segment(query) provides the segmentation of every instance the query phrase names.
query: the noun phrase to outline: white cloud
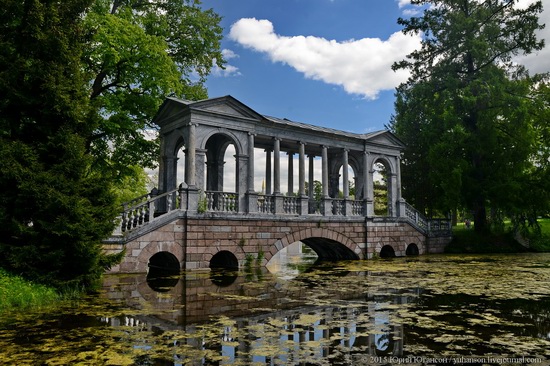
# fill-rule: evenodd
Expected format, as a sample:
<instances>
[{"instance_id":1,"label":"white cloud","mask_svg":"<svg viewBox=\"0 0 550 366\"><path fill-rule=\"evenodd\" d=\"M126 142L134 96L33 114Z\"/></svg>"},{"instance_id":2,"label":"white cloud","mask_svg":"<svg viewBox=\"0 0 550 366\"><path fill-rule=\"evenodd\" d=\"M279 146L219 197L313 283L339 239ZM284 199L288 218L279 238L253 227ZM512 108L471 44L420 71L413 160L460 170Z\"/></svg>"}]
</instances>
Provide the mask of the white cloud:
<instances>
[{"instance_id":1,"label":"white cloud","mask_svg":"<svg viewBox=\"0 0 550 366\"><path fill-rule=\"evenodd\" d=\"M369 99L375 99L380 91L393 89L408 78L408 72L404 70L395 72L390 69L393 62L401 60L408 54L420 46L420 36L406 36L400 32L392 34L386 41L376 38L366 38L341 42L313 36L297 36L289 37L276 34L271 22L267 20L258 20L254 18L242 18L231 26L229 37L245 47L267 54L273 62L279 62L289 65L309 78L331 84L342 86L347 93L360 95Z\"/></svg>"},{"instance_id":2,"label":"white cloud","mask_svg":"<svg viewBox=\"0 0 550 366\"><path fill-rule=\"evenodd\" d=\"M233 51L229 49L223 49L221 52L225 60L234 59L232 58L237 58L240 56Z\"/></svg>"},{"instance_id":3,"label":"white cloud","mask_svg":"<svg viewBox=\"0 0 550 366\"><path fill-rule=\"evenodd\" d=\"M237 76L241 75L240 71L239 71L238 67L234 66L230 64L226 64L223 69L216 65L216 60L213 60L213 64L211 72L211 75L221 77ZM222 49L222 55L226 61L232 59L238 58L239 55L228 49Z\"/></svg>"},{"instance_id":4,"label":"white cloud","mask_svg":"<svg viewBox=\"0 0 550 366\"><path fill-rule=\"evenodd\" d=\"M409 0L396 0L398 3L399 8L401 8L407 6L407 5L411 5L411 1Z\"/></svg>"}]
</instances>

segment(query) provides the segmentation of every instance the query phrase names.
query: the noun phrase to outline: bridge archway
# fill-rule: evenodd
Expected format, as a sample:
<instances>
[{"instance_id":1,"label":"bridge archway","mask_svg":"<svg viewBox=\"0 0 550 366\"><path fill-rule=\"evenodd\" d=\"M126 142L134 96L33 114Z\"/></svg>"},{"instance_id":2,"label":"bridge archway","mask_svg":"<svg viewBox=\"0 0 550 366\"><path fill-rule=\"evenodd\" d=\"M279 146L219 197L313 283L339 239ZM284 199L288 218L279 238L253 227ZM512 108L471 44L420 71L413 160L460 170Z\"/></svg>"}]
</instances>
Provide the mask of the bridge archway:
<instances>
[{"instance_id":1,"label":"bridge archway","mask_svg":"<svg viewBox=\"0 0 550 366\"><path fill-rule=\"evenodd\" d=\"M389 245L384 245L381 249L380 253L380 257L383 258L392 258L396 256L395 251L393 247Z\"/></svg>"},{"instance_id":2,"label":"bridge archway","mask_svg":"<svg viewBox=\"0 0 550 366\"><path fill-rule=\"evenodd\" d=\"M227 250L222 250L213 255L210 261L210 266L209 264L210 269L223 269L234 270L238 269L239 265L237 257L231 252Z\"/></svg>"},{"instance_id":3,"label":"bridge archway","mask_svg":"<svg viewBox=\"0 0 550 366\"><path fill-rule=\"evenodd\" d=\"M300 241L305 244L313 250L321 261L356 260L361 258L362 249L354 241L338 232L323 228L316 228L314 229L307 229L292 233L287 235L272 245L269 253L266 253L266 260L268 261L279 251L293 243Z\"/></svg>"},{"instance_id":4,"label":"bridge archway","mask_svg":"<svg viewBox=\"0 0 550 366\"><path fill-rule=\"evenodd\" d=\"M406 249L406 255L409 256L415 256L419 255L419 247L414 243L412 243L408 245Z\"/></svg>"}]
</instances>

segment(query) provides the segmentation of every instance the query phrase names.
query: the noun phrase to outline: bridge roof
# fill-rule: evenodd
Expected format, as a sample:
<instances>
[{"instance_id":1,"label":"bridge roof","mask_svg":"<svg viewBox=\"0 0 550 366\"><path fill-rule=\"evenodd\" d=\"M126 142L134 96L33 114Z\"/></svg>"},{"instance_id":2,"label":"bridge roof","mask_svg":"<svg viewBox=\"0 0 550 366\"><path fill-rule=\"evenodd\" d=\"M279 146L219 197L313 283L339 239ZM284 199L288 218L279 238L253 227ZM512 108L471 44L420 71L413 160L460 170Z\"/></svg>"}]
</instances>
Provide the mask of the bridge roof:
<instances>
[{"instance_id":1,"label":"bridge roof","mask_svg":"<svg viewBox=\"0 0 550 366\"><path fill-rule=\"evenodd\" d=\"M154 119L153 122L162 127L166 126L173 122L175 117L192 112L238 118L258 123L267 122L270 126L280 130L289 130L306 132L310 135L312 133L348 139L361 140L377 144L391 145L400 150L405 146L403 142L388 130L382 130L361 134L294 121L284 118L262 115L230 95L219 97L196 101L191 101L170 97L165 100Z\"/></svg>"}]
</instances>

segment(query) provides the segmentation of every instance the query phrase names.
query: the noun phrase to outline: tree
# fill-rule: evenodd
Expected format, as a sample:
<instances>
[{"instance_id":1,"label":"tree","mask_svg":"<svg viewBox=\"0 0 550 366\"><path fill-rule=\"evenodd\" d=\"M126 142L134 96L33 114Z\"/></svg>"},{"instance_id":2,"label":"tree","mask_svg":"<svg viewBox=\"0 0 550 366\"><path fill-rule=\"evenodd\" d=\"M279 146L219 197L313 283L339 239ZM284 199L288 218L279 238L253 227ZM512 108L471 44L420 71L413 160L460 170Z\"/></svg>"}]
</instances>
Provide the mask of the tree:
<instances>
[{"instance_id":1,"label":"tree","mask_svg":"<svg viewBox=\"0 0 550 366\"><path fill-rule=\"evenodd\" d=\"M144 130L157 128L150 123L161 104L168 95L190 100L207 99L204 81L214 64L223 67L224 62L220 49L222 30L219 24L221 18L211 10L201 10L199 0L188 0L144 1L140 0L95 0L83 20L87 34L87 43L82 57L84 70L89 80L89 94L92 105L97 111L96 131L87 138L88 147L95 157L94 169L109 170L112 176L122 178L134 173L132 166L154 167L158 160L158 141L145 134Z\"/></svg>"},{"instance_id":2,"label":"tree","mask_svg":"<svg viewBox=\"0 0 550 366\"><path fill-rule=\"evenodd\" d=\"M429 203L434 209L451 210L463 203L473 214L476 231L484 231L487 227L488 207L494 219L498 218L500 211L511 209L510 195L519 195L524 188L520 183L533 163L531 159L539 148L529 109L532 105L529 98L532 88L528 74L523 68L512 62L512 57L521 53L526 54L543 47L545 42L537 40L535 31L543 28L538 21L538 14L543 10L540 0L521 10L514 0L412 0L416 5L430 5L419 18L399 19L398 23L404 26L403 33L423 33L422 48L409 54L407 59L393 65L393 69L410 69L411 77L397 89L396 115L392 122L392 129L411 147L404 154L404 171L421 165L423 173L421 179L426 182L430 193L440 197ZM403 178L419 176L409 171L403 174Z\"/></svg>"},{"instance_id":3,"label":"tree","mask_svg":"<svg viewBox=\"0 0 550 366\"><path fill-rule=\"evenodd\" d=\"M92 160L86 150L86 140L95 133L98 125L91 124L93 111L89 105L87 82L81 68L82 46L82 15L90 4L87 0L56 1L52 0L4 0L0 11L0 145L0 266L34 280L59 287L90 287L96 283L105 269L117 259L104 255L101 240L113 232L116 209L109 179L99 173L90 171Z\"/></svg>"}]
</instances>

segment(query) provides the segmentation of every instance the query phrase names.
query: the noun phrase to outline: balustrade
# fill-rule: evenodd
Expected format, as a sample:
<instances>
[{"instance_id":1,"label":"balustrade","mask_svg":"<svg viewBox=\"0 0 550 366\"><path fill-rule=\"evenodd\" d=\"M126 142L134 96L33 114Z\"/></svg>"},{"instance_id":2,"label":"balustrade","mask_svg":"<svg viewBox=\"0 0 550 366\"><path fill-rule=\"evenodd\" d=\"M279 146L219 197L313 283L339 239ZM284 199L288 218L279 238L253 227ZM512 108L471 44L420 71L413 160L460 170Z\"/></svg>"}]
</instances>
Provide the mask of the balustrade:
<instances>
[{"instance_id":1,"label":"balustrade","mask_svg":"<svg viewBox=\"0 0 550 366\"><path fill-rule=\"evenodd\" d=\"M333 215L338 216L344 216L345 214L345 200L341 199L333 199L332 202L332 211Z\"/></svg>"},{"instance_id":2,"label":"balustrade","mask_svg":"<svg viewBox=\"0 0 550 366\"><path fill-rule=\"evenodd\" d=\"M233 192L209 191L205 191L206 203L206 210L212 212L238 212L238 194Z\"/></svg>"},{"instance_id":3,"label":"balustrade","mask_svg":"<svg viewBox=\"0 0 550 366\"><path fill-rule=\"evenodd\" d=\"M115 232L121 234L125 233L145 225L154 219L177 209L188 209L200 212L216 212L239 213L239 196L236 192L205 191L202 200L197 207L188 207L188 189L179 189L170 191L156 196L154 192L137 198L124 204L123 211L118 219L119 225ZM279 214L300 215L304 214L323 215L321 202L309 200L307 213L302 213L302 202L300 198L295 196L278 196L282 203L281 212L276 212L275 195L257 195L257 214L268 214L272 215ZM404 211L403 217L416 227L431 236L442 236L451 235L451 225L449 219L428 219L412 206L403 201L401 206ZM365 205L363 201L359 200L329 199L331 211L324 214L339 216L365 216ZM196 201L191 206L197 205Z\"/></svg>"},{"instance_id":4,"label":"balustrade","mask_svg":"<svg viewBox=\"0 0 550 366\"><path fill-rule=\"evenodd\" d=\"M123 211L120 217L120 228L116 231L123 233L137 228L143 226L152 220L155 216L156 211L160 207L165 207L165 213L172 211L177 207L177 190L173 190L171 191L160 195L148 194L123 204Z\"/></svg>"},{"instance_id":5,"label":"balustrade","mask_svg":"<svg viewBox=\"0 0 550 366\"><path fill-rule=\"evenodd\" d=\"M298 214L300 213L299 206L299 201L297 197L293 196L284 196L283 199L283 213L286 214Z\"/></svg>"},{"instance_id":6,"label":"balustrade","mask_svg":"<svg viewBox=\"0 0 550 366\"><path fill-rule=\"evenodd\" d=\"M273 214L275 205L274 201L274 197L270 195L258 195L258 212L261 213L266 213Z\"/></svg>"},{"instance_id":7,"label":"balustrade","mask_svg":"<svg viewBox=\"0 0 550 366\"><path fill-rule=\"evenodd\" d=\"M359 200L354 200L352 201L351 202L352 207L351 205L352 210L351 212L353 216L363 216L364 214L364 205L363 201Z\"/></svg>"}]
</instances>

